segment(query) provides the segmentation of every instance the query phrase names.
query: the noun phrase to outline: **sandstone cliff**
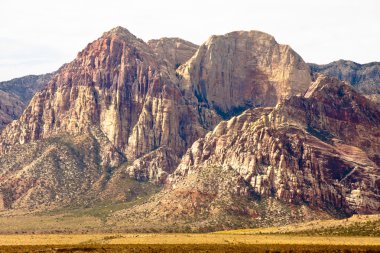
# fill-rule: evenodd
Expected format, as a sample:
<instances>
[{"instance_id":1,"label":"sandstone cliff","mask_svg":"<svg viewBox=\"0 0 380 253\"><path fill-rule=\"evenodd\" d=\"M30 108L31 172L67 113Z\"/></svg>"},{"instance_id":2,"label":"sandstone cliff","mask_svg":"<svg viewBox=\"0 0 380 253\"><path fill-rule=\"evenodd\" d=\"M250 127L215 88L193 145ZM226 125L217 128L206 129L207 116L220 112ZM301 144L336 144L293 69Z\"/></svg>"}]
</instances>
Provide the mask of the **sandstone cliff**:
<instances>
[{"instance_id":1,"label":"sandstone cliff","mask_svg":"<svg viewBox=\"0 0 380 253\"><path fill-rule=\"evenodd\" d=\"M326 215L345 216L355 213L378 213L380 206L380 163L379 158L380 146L380 113L373 103L344 83L325 76L319 76L303 96L294 96L281 102L275 107L249 109L228 121L223 121L204 137L197 140L185 154L176 170L168 178L168 183L163 191L146 203L127 210L121 211L114 216L115 222L130 221L139 217L147 210L151 210L144 218L150 222L161 220L183 226L190 223L199 229L203 227L226 227L274 225L288 223L298 219L309 219Z\"/></svg>"},{"instance_id":2,"label":"sandstone cliff","mask_svg":"<svg viewBox=\"0 0 380 253\"><path fill-rule=\"evenodd\" d=\"M304 97L295 96L279 104L275 108L248 110L241 115L226 122L221 122L210 134L194 143L183 158L178 168L169 179L173 188L176 189L178 182L193 174L198 175L210 167L227 167L237 172L253 190L257 194L263 197L273 197L287 203L306 204L327 210L332 207L336 210L347 213L377 213L380 207L380 159L380 132L379 127L380 113L372 103L347 85L334 79L322 76L315 81Z\"/></svg>"},{"instance_id":3,"label":"sandstone cliff","mask_svg":"<svg viewBox=\"0 0 380 253\"><path fill-rule=\"evenodd\" d=\"M7 201L6 208L46 208L50 206L68 204L77 199L73 196L79 194L82 199L94 195L94 191L87 187L81 191L80 181L72 181L62 200L48 197L66 185L56 183L39 185L41 194L44 190L47 195L43 205L37 205L34 197L30 193L35 191L34 184L25 184L21 194L17 193L17 175L22 173L28 182L39 173L44 181L51 177L61 182L63 176L55 170L71 170L70 174L81 175L78 179L85 177L86 173L94 175L95 179L88 179L93 183L100 178L106 178L102 183L106 192L125 179L117 176L127 174L139 180L150 180L159 184L163 182L168 174L177 166L179 158L191 143L205 134L206 130L199 122L197 108L189 105L182 96L177 84L174 66L165 65L166 58L153 51L150 46L121 27L117 27L87 46L74 61L63 66L43 90L36 94L20 118L9 125L1 134L0 157L4 159L2 168L7 175L0 189ZM62 152L66 145L77 150L84 149L95 150L93 155L97 158L87 163L78 163L77 159L85 159L84 155L77 157L72 154L62 159L50 159L50 146L44 147L53 139L62 135L69 136L65 145L57 143L53 152ZM107 140L102 143L109 143L100 150L96 145L99 141L86 141L84 146L78 147L76 136L97 136L99 132ZM23 154L28 157L23 160L17 160L18 168L10 158L16 152L14 148L20 146L32 151ZM115 168L129 160L130 167L122 166L114 172ZM39 164L31 166L28 159L39 160ZM185 56L180 49L176 55L183 61ZM107 177L102 174L97 167L108 172ZM41 144L35 150L33 145L36 141ZM113 195L124 195L124 192L117 192ZM35 172L43 167L44 172ZM98 198L102 197L98 190Z\"/></svg>"},{"instance_id":4,"label":"sandstone cliff","mask_svg":"<svg viewBox=\"0 0 380 253\"><path fill-rule=\"evenodd\" d=\"M195 94L198 101L214 109L225 118L239 113L245 109L257 106L273 106L283 98L302 93L307 89L311 80L309 67L288 45L279 45L272 36L258 31L250 31L248 32L234 32L219 36L213 36L201 46L192 58L178 69L178 73L181 77L181 87L191 94Z\"/></svg>"},{"instance_id":5,"label":"sandstone cliff","mask_svg":"<svg viewBox=\"0 0 380 253\"><path fill-rule=\"evenodd\" d=\"M179 38L163 38L155 40L149 40L147 43L157 55L160 58L166 61L168 65L175 69L190 59L198 49L198 46L190 42L183 40Z\"/></svg>"},{"instance_id":6,"label":"sandstone cliff","mask_svg":"<svg viewBox=\"0 0 380 253\"><path fill-rule=\"evenodd\" d=\"M191 143L203 133L202 127L197 125L196 115L191 115L191 109L187 107L175 82L175 76L167 69L160 66L160 62L147 44L122 28L115 28L87 46L72 63L65 65L49 83L47 88L36 94L20 119L3 131L2 151L6 151L6 146L46 138L58 132L81 133L92 125L98 126L115 146L123 152L132 160L141 156L161 146L166 145L181 154L185 149L187 143ZM195 122L193 125L183 125L189 120Z\"/></svg>"}]
</instances>

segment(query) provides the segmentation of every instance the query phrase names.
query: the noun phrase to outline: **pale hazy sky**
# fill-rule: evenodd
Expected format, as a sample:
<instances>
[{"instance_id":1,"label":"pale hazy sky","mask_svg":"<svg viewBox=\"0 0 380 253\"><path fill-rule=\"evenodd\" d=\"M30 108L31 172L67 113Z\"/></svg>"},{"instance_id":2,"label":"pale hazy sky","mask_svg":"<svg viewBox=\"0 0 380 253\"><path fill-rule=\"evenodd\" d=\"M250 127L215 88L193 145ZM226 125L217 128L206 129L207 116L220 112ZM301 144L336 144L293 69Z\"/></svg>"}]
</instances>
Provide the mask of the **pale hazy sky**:
<instances>
[{"instance_id":1,"label":"pale hazy sky","mask_svg":"<svg viewBox=\"0 0 380 253\"><path fill-rule=\"evenodd\" d=\"M211 34L222 34L237 30L260 30L273 35L279 43L288 44L308 62L325 63L340 59L348 59L361 63L380 60L380 0L240 0L190 0L186 1L162 0L36 0L0 0L0 81L29 74L39 74L56 70L64 63L71 61L87 44L101 36L103 32L120 25L126 28L138 37L146 41L153 38L168 37L180 37L198 44L203 43Z\"/></svg>"}]
</instances>

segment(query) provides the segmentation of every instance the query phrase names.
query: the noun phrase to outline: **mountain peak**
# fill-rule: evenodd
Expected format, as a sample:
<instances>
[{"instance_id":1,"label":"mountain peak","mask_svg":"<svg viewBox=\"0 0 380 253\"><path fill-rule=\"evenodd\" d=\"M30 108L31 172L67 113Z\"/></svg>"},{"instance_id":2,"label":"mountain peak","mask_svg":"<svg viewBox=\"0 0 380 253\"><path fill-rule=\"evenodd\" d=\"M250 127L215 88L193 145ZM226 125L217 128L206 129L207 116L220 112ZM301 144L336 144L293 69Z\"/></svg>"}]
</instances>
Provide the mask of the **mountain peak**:
<instances>
[{"instance_id":1,"label":"mountain peak","mask_svg":"<svg viewBox=\"0 0 380 253\"><path fill-rule=\"evenodd\" d=\"M108 31L104 33L103 32L103 37L112 37L114 36L128 38L132 39L136 39L138 38L127 29L121 26L117 26Z\"/></svg>"},{"instance_id":2,"label":"mountain peak","mask_svg":"<svg viewBox=\"0 0 380 253\"><path fill-rule=\"evenodd\" d=\"M335 78L322 74L318 74L316 79L311 85L307 91L304 96L307 98L309 98L315 96L316 94L328 89L333 88L339 87L343 85L345 85L345 83Z\"/></svg>"},{"instance_id":3,"label":"mountain peak","mask_svg":"<svg viewBox=\"0 0 380 253\"><path fill-rule=\"evenodd\" d=\"M278 44L277 43L275 39L272 35L260 31L254 30L246 31L240 30L242 31L235 31L227 33L223 35L214 35L210 36L206 43L207 44L215 43L216 40L224 40L233 38L238 39L253 39L259 41L264 41L268 43Z\"/></svg>"}]
</instances>

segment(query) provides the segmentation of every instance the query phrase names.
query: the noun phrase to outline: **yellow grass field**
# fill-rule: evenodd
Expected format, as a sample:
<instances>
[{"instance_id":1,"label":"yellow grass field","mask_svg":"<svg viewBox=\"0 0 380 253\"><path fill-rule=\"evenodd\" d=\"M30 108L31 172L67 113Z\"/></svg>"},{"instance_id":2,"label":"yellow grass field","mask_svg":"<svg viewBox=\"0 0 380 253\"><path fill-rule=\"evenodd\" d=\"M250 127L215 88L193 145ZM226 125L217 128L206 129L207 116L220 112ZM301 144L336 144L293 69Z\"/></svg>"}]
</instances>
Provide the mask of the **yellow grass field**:
<instances>
[{"instance_id":1,"label":"yellow grass field","mask_svg":"<svg viewBox=\"0 0 380 253\"><path fill-rule=\"evenodd\" d=\"M327 237L323 236L303 236L281 235L249 235L227 234L74 234L70 235L52 234L47 235L0 235L0 245L6 246L7 245L80 245L103 244L115 245L128 244L218 244L288 244L311 245L333 245L366 246L370 245L375 246L380 246L380 237L337 237L331 236Z\"/></svg>"},{"instance_id":2,"label":"yellow grass field","mask_svg":"<svg viewBox=\"0 0 380 253\"><path fill-rule=\"evenodd\" d=\"M13 253L30 252L28 253L55 252L108 252L112 253L131 252L306 252L380 252L380 237L331 237L315 236L267 235L215 234L71 234L7 235L0 235L0 253Z\"/></svg>"},{"instance_id":3,"label":"yellow grass field","mask_svg":"<svg viewBox=\"0 0 380 253\"><path fill-rule=\"evenodd\" d=\"M354 216L348 219L334 220L319 220L279 227L232 230L209 233L120 233L82 232L72 233L68 232L54 233L55 229L59 231L70 231L70 229L83 227L96 228L102 225L102 221L95 217L89 216L84 217L52 215L54 216L29 216L23 217L13 216L0 218L0 253L16 253L27 252L31 253L52 252L109 252L113 253L128 252L306 252L380 252L380 215ZM48 233L40 232L46 229L54 232ZM5 231L14 231L9 234ZM340 234L334 235L335 231Z\"/></svg>"}]
</instances>

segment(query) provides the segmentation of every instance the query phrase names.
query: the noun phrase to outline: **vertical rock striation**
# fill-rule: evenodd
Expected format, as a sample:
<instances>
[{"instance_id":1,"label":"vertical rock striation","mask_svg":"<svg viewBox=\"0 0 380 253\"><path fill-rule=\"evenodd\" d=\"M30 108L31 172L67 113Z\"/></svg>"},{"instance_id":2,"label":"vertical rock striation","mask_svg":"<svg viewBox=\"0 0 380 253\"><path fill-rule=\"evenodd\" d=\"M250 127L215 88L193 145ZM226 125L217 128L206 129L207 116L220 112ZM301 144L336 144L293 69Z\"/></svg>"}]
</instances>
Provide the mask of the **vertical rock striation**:
<instances>
[{"instance_id":1,"label":"vertical rock striation","mask_svg":"<svg viewBox=\"0 0 380 253\"><path fill-rule=\"evenodd\" d=\"M283 98L305 92L311 81L309 66L288 45L279 45L272 36L257 31L229 33L221 36L212 36L201 46L192 58L178 69L178 74L182 77L181 85L189 94L194 94L199 103L203 103L214 109L225 118L238 114L245 109L258 106L273 106Z\"/></svg>"}]
</instances>

